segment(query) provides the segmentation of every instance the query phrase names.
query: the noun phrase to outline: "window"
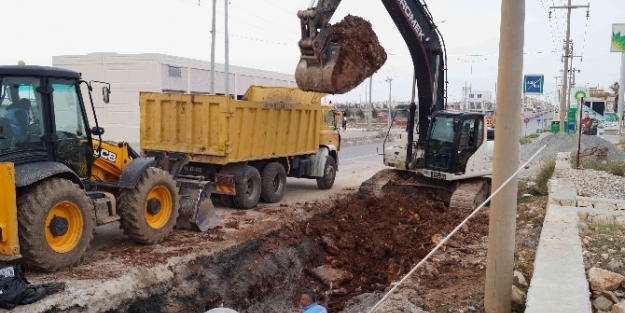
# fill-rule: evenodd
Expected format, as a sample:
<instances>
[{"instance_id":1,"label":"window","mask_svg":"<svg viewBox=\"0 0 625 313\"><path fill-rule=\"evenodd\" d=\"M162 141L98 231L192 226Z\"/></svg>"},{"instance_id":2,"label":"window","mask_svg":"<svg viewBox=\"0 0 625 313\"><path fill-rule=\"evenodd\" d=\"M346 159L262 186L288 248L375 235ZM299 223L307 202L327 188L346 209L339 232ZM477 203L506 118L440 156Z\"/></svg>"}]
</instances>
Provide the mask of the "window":
<instances>
[{"instance_id":1,"label":"window","mask_svg":"<svg viewBox=\"0 0 625 313\"><path fill-rule=\"evenodd\" d=\"M44 127L41 106L42 97L40 93L36 91L40 84L40 79L33 77L0 77L0 120L0 154L15 152L19 150L44 150L45 147L40 137L44 134Z\"/></svg>"},{"instance_id":2,"label":"window","mask_svg":"<svg viewBox=\"0 0 625 313\"><path fill-rule=\"evenodd\" d=\"M482 94L477 94L477 98L481 99L482 98Z\"/></svg>"},{"instance_id":3,"label":"window","mask_svg":"<svg viewBox=\"0 0 625 313\"><path fill-rule=\"evenodd\" d=\"M470 94L469 97L470 98L474 98L474 94Z\"/></svg>"},{"instance_id":4,"label":"window","mask_svg":"<svg viewBox=\"0 0 625 313\"><path fill-rule=\"evenodd\" d=\"M169 66L168 64L168 75L171 77L182 77L182 69L181 67Z\"/></svg>"}]
</instances>

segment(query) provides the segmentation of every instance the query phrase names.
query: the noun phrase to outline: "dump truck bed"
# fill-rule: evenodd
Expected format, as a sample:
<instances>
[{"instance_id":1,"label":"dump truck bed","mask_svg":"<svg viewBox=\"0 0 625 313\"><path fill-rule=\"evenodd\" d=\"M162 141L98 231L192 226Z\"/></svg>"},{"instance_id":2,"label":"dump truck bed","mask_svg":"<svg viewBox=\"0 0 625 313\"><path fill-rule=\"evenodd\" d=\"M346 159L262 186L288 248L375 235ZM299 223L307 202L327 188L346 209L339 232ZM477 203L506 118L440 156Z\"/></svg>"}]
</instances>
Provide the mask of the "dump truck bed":
<instances>
[{"instance_id":1,"label":"dump truck bed","mask_svg":"<svg viewBox=\"0 0 625 313\"><path fill-rule=\"evenodd\" d=\"M145 92L140 93L141 122L140 127L142 152L161 151L183 153L188 155L192 161L216 164L223 164L314 153L319 150L320 132L323 116L321 103L322 93L306 92L296 88L251 86L241 101L227 96Z\"/></svg>"}]
</instances>

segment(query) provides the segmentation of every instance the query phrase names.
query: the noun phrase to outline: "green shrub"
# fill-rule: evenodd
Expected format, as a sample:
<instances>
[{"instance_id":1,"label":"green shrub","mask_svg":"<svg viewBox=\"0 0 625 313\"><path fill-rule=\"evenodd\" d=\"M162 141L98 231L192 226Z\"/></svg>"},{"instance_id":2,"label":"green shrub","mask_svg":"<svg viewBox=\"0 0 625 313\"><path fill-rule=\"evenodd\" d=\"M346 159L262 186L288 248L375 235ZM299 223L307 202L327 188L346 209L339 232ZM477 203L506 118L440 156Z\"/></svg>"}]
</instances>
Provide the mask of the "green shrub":
<instances>
[{"instance_id":1,"label":"green shrub","mask_svg":"<svg viewBox=\"0 0 625 313\"><path fill-rule=\"evenodd\" d=\"M554 158L543 163L537 175L535 180L535 184L531 190L533 194L544 195L548 195L548 183L554 172L556 162Z\"/></svg>"}]
</instances>

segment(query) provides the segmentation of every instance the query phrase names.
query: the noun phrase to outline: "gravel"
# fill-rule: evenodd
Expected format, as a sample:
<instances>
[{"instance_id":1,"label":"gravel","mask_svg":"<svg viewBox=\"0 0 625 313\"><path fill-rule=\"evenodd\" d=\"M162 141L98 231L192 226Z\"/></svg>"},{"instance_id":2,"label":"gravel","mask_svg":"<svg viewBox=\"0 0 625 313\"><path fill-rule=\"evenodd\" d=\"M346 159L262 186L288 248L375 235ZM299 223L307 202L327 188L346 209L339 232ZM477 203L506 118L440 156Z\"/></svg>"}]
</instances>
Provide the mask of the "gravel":
<instances>
[{"instance_id":1,"label":"gravel","mask_svg":"<svg viewBox=\"0 0 625 313\"><path fill-rule=\"evenodd\" d=\"M574 183L578 194L579 195L595 198L601 198L625 200L625 177L613 175L607 172L588 169L579 170L572 169L562 172L558 175L558 179Z\"/></svg>"},{"instance_id":2,"label":"gravel","mask_svg":"<svg viewBox=\"0 0 625 313\"><path fill-rule=\"evenodd\" d=\"M543 137L531 143L521 146L520 159L523 160L527 160L544 145L548 146L538 155L534 161L545 161L556 158L558 152L569 152L576 153L578 141L578 134L562 134L547 134ZM593 135L582 135L581 140L581 151L583 151L587 148L600 147L608 147L608 160L621 160L625 159L625 152L618 149L615 145L604 139Z\"/></svg>"}]
</instances>

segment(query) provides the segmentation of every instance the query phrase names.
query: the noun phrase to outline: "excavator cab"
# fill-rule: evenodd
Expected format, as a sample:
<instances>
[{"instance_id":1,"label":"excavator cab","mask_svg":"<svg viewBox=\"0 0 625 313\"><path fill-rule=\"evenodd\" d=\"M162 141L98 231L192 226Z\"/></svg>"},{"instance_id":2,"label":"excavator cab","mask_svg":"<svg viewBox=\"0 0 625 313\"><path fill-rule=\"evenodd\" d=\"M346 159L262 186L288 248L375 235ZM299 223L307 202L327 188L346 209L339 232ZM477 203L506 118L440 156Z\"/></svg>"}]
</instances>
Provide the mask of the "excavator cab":
<instances>
[{"instance_id":1,"label":"excavator cab","mask_svg":"<svg viewBox=\"0 0 625 313\"><path fill-rule=\"evenodd\" d=\"M485 133L484 124L485 118L482 114L438 112L437 112L433 114L431 126L429 132L425 154L425 169L430 170L450 173L465 174L469 160L484 143Z\"/></svg>"}]
</instances>

